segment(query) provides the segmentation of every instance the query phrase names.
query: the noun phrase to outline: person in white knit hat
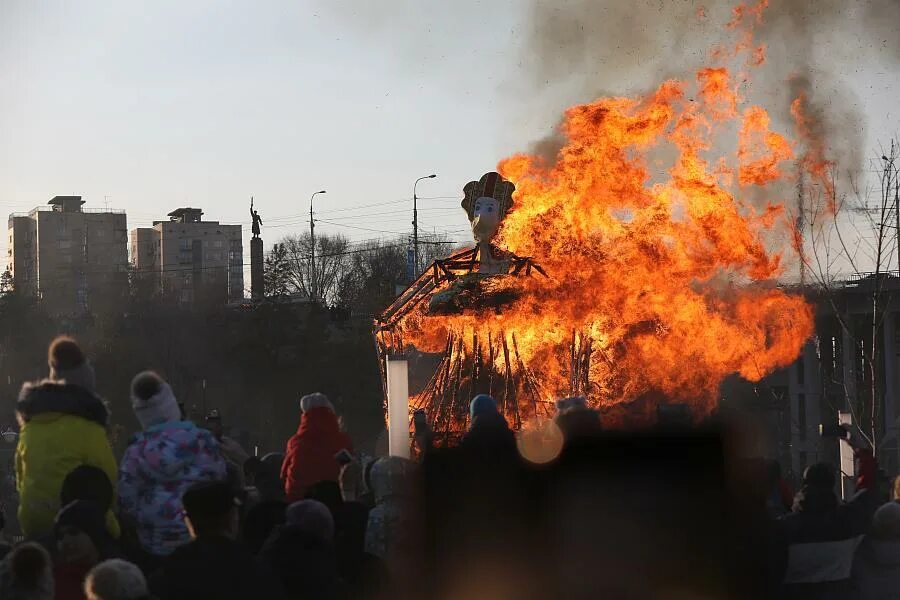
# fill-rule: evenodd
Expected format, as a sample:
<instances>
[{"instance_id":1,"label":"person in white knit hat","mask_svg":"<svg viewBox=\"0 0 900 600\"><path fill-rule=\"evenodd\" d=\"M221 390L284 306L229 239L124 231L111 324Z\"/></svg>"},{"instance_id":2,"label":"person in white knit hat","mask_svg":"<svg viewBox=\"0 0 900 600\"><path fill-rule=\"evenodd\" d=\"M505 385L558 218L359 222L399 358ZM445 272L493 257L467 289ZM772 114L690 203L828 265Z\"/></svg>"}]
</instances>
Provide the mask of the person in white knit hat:
<instances>
[{"instance_id":1,"label":"person in white knit hat","mask_svg":"<svg viewBox=\"0 0 900 600\"><path fill-rule=\"evenodd\" d=\"M289 503L304 499L306 491L309 487L322 481L330 481L337 482L340 471L340 466L335 455L343 450L353 453L352 441L340 428L339 422L332 405L326 396L320 393L314 393L302 397L300 401L301 419L297 432L289 439L282 468L282 479L285 484L285 494Z\"/></svg>"},{"instance_id":2,"label":"person in white knit hat","mask_svg":"<svg viewBox=\"0 0 900 600\"><path fill-rule=\"evenodd\" d=\"M150 560L167 556L179 546L189 541L189 532L182 518L182 494L192 485L199 482L221 480L226 477L226 463L221 454L218 442L210 432L182 419L178 403L170 386L157 373L146 371L137 375L132 382L131 399L133 410L143 429L130 443L121 462L119 472L119 506L121 514L134 522L142 548L151 555Z\"/></svg>"}]
</instances>

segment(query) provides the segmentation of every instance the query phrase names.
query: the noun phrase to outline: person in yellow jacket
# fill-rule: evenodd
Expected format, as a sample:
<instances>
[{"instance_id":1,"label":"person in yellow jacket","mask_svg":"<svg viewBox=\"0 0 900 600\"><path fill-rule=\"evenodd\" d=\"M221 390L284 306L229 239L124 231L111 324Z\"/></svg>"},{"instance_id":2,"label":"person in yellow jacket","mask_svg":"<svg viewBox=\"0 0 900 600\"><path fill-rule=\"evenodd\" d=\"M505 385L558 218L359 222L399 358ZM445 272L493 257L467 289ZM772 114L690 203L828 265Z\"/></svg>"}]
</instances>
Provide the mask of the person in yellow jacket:
<instances>
[{"instance_id":1,"label":"person in yellow jacket","mask_svg":"<svg viewBox=\"0 0 900 600\"><path fill-rule=\"evenodd\" d=\"M21 429L15 457L16 483L19 496L18 516L23 533L29 540L52 534L55 517L60 508L60 493L65 476L80 465L91 465L103 470L114 484L117 480L117 466L106 431L109 415L106 405L96 393L93 370L75 340L60 336L51 343L48 354L50 374L47 380L23 385L15 410ZM119 525L113 513L109 512L106 517L108 532L117 538L120 532Z\"/></svg>"}]
</instances>

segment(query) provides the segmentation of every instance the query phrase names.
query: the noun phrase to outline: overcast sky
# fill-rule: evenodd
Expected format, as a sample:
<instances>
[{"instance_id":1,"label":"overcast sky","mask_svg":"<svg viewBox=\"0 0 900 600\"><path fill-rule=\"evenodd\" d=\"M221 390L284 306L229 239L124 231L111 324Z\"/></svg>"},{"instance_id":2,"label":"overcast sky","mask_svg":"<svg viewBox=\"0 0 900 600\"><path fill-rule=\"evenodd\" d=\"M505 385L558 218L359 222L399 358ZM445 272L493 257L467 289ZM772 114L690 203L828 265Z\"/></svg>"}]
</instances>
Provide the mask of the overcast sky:
<instances>
[{"instance_id":1,"label":"overcast sky","mask_svg":"<svg viewBox=\"0 0 900 600\"><path fill-rule=\"evenodd\" d=\"M521 47L527 20L517 0L453 1L156 0L152 2L29 0L0 0L0 212L26 211L60 194L83 195L89 206L127 209L129 228L148 225L178 206L200 206L210 220L246 223L248 199L253 194L262 216L267 247L281 235L305 229L311 192L324 188L329 194L316 200L320 231L344 233L357 240L410 231L412 181L434 171L439 178L419 184L419 196L440 198L421 201L421 227L465 236L466 219L454 200L464 183L495 167L497 161L550 131L565 104L592 100L581 89L547 82L549 93L539 94L517 82L527 77L527 55ZM864 65L847 75L857 81L868 113L877 115L868 144L896 131L897 73ZM633 82L605 82L596 88L629 90ZM370 209L348 210L356 205L397 202Z\"/></svg>"}]
</instances>

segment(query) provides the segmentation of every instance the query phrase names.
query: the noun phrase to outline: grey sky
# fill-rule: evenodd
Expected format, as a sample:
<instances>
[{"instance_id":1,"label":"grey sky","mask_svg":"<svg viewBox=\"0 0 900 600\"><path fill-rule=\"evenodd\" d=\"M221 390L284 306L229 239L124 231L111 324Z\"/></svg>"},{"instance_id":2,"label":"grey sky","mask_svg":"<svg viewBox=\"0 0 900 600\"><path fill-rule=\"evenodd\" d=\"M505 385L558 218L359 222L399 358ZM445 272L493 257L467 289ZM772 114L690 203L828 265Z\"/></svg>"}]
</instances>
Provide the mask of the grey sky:
<instances>
[{"instance_id":1,"label":"grey sky","mask_svg":"<svg viewBox=\"0 0 900 600\"><path fill-rule=\"evenodd\" d=\"M551 85L539 92L529 80L529 53L522 50L527 18L521 1L324 1L156 0L152 2L0 0L0 212L26 211L58 194L80 194L94 207L109 206L128 210L129 228L146 225L180 205L202 206L208 219L247 223L247 203L252 193L265 222L264 237L268 246L283 234L304 230L309 194L325 187L328 196L317 198L318 217L358 229L322 223L317 231L343 232L356 241L409 230L410 214L395 212L410 207L412 183L419 176L437 171L438 179L420 184L420 196L458 196L462 185L551 130L565 105L592 100L581 85ZM897 74L875 65L860 65L846 75L856 82L866 113L877 116L869 128L869 146L896 133ZM421 202L423 229L451 230L464 239L465 217L457 202L445 198ZM597 82L596 89L631 91L644 81ZM352 212L350 206L403 200L408 202Z\"/></svg>"}]
</instances>

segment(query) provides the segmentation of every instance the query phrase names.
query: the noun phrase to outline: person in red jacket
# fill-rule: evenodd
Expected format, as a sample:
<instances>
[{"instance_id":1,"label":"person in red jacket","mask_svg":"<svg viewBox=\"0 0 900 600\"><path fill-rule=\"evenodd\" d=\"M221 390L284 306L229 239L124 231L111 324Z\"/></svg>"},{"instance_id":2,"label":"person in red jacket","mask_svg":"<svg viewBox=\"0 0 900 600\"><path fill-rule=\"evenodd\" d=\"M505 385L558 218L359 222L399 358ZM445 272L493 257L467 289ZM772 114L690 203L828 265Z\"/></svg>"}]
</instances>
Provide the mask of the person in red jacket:
<instances>
[{"instance_id":1,"label":"person in red jacket","mask_svg":"<svg viewBox=\"0 0 900 600\"><path fill-rule=\"evenodd\" d=\"M310 486L321 481L338 481L341 468L334 456L343 449L353 453L352 441L346 434L340 430L338 419L330 402L324 394L314 393L300 398L301 420L296 434L291 437L288 442L281 474L285 485L286 500L288 504L301 500Z\"/></svg>"}]
</instances>

